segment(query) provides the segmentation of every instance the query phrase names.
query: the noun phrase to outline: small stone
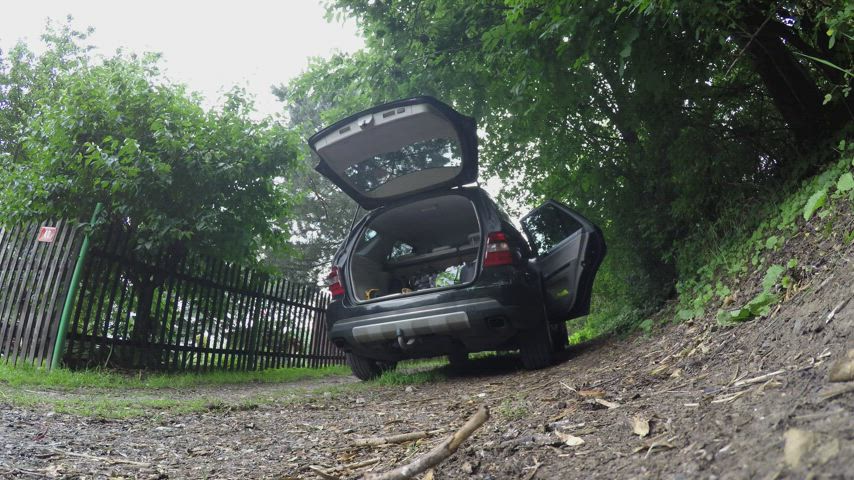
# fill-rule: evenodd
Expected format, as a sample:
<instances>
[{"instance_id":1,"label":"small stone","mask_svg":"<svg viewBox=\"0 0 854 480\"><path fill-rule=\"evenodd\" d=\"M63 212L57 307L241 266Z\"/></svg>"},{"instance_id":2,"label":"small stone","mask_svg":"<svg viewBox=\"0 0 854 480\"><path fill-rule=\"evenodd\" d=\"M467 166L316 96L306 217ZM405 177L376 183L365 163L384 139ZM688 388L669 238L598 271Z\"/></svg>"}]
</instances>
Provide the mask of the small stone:
<instances>
[{"instance_id":1,"label":"small stone","mask_svg":"<svg viewBox=\"0 0 854 480\"><path fill-rule=\"evenodd\" d=\"M836 361L831 367L829 373L829 380L832 382L845 382L854 380L854 349L850 349L844 356Z\"/></svg>"},{"instance_id":2,"label":"small stone","mask_svg":"<svg viewBox=\"0 0 854 480\"><path fill-rule=\"evenodd\" d=\"M786 464L792 468L796 468L800 466L803 459L809 450L811 450L815 441L815 433L797 428L792 428L785 432L784 459Z\"/></svg>"},{"instance_id":3,"label":"small stone","mask_svg":"<svg viewBox=\"0 0 854 480\"><path fill-rule=\"evenodd\" d=\"M360 397L357 397L355 401L356 404L362 404L366 403L366 400L364 398Z\"/></svg>"},{"instance_id":4,"label":"small stone","mask_svg":"<svg viewBox=\"0 0 854 480\"><path fill-rule=\"evenodd\" d=\"M405 388L405 392L407 393L411 393L414 392L414 388L412 386L408 386Z\"/></svg>"},{"instance_id":5,"label":"small stone","mask_svg":"<svg viewBox=\"0 0 854 480\"><path fill-rule=\"evenodd\" d=\"M474 468L470 462L465 462L462 466L461 468L463 472L470 475L474 473Z\"/></svg>"}]
</instances>

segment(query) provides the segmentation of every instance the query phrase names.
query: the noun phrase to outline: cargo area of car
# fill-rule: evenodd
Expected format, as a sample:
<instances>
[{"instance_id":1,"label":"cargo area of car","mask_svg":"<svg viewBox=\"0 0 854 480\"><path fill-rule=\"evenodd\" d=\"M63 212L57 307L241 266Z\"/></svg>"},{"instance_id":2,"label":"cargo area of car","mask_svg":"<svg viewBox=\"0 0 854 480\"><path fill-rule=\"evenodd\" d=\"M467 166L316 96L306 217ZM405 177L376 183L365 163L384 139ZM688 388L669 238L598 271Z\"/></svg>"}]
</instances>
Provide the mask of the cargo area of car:
<instances>
[{"instance_id":1,"label":"cargo area of car","mask_svg":"<svg viewBox=\"0 0 854 480\"><path fill-rule=\"evenodd\" d=\"M349 263L350 285L352 295L361 302L383 297L399 296L471 283L477 274L481 245L481 233L476 211L471 201L463 195L449 194L408 203L388 210L376 216L361 230Z\"/></svg>"}]
</instances>

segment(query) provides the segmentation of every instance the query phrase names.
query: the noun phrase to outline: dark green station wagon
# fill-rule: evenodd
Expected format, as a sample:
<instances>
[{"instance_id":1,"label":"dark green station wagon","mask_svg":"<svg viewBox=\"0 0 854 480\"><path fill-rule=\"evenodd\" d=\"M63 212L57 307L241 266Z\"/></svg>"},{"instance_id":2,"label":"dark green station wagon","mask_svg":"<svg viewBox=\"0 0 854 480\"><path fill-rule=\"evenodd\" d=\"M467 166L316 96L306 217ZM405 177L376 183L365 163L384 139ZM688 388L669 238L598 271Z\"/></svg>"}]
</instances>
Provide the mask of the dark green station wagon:
<instances>
[{"instance_id":1,"label":"dark green station wagon","mask_svg":"<svg viewBox=\"0 0 854 480\"><path fill-rule=\"evenodd\" d=\"M549 366L556 351L564 348L567 339L566 320L588 314L594 277L607 249L600 228L559 202L550 200L521 219L522 234L481 187L472 185L478 176L477 133L475 121L431 97L416 97L381 105L343 119L310 137L309 144L320 160L316 168L366 210L335 255L327 281L333 299L328 307L327 318L331 341L344 350L353 372L359 379L370 379L395 366L398 360L447 355L452 364L463 363L470 352L518 349L524 367L534 369Z\"/></svg>"}]
</instances>

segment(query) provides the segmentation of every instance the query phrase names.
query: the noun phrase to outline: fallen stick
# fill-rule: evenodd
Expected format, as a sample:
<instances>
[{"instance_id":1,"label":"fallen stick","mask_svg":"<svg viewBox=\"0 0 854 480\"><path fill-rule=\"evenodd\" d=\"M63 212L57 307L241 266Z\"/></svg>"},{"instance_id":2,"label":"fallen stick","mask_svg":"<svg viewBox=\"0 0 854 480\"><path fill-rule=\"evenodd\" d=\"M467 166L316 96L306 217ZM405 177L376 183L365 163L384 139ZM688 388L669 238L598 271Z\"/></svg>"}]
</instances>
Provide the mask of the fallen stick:
<instances>
[{"instance_id":1,"label":"fallen stick","mask_svg":"<svg viewBox=\"0 0 854 480\"><path fill-rule=\"evenodd\" d=\"M62 450L55 448L50 448L49 451L58 454L73 457L83 458L107 463L114 464L124 464L145 467L150 467L151 463L140 462L118 458L104 457Z\"/></svg>"},{"instance_id":2,"label":"fallen stick","mask_svg":"<svg viewBox=\"0 0 854 480\"><path fill-rule=\"evenodd\" d=\"M463 442L488 420L489 412L487 407L483 406L456 432L424 455L410 463L387 472L376 474L371 473L365 476L365 480L403 480L411 478L438 464L453 454Z\"/></svg>"},{"instance_id":3,"label":"fallen stick","mask_svg":"<svg viewBox=\"0 0 854 480\"><path fill-rule=\"evenodd\" d=\"M786 370L783 369L756 377L750 379L738 381L733 384L734 387L737 387L751 384L761 382L769 378L786 372Z\"/></svg>"},{"instance_id":4,"label":"fallen stick","mask_svg":"<svg viewBox=\"0 0 854 480\"><path fill-rule=\"evenodd\" d=\"M819 393L819 398L821 401L825 401L835 397L849 392L854 391L854 383L847 384L849 385L844 385L840 388L827 390Z\"/></svg>"},{"instance_id":5,"label":"fallen stick","mask_svg":"<svg viewBox=\"0 0 854 480\"><path fill-rule=\"evenodd\" d=\"M369 466L373 465L380 462L382 460L379 458L372 459L348 464L337 467L336 470L347 470L363 468Z\"/></svg>"},{"instance_id":6,"label":"fallen stick","mask_svg":"<svg viewBox=\"0 0 854 480\"><path fill-rule=\"evenodd\" d=\"M437 429L437 430L413 432L381 437L360 438L353 441L353 445L358 446L374 446L395 443L401 443L409 441L416 440L444 432L444 429Z\"/></svg>"},{"instance_id":7,"label":"fallen stick","mask_svg":"<svg viewBox=\"0 0 854 480\"><path fill-rule=\"evenodd\" d=\"M319 467L311 465L312 466L308 466L308 469L317 474L325 480L341 480L336 476L327 472L323 469Z\"/></svg>"}]
</instances>

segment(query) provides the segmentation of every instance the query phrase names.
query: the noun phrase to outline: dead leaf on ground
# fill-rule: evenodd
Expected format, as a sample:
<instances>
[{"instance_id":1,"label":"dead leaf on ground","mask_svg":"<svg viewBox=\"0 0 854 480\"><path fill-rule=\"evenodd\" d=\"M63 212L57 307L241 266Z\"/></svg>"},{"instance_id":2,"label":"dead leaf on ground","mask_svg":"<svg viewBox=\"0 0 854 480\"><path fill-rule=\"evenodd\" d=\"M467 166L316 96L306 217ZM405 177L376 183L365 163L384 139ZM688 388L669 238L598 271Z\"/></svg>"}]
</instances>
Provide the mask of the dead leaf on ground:
<instances>
[{"instance_id":1,"label":"dead leaf on ground","mask_svg":"<svg viewBox=\"0 0 854 480\"><path fill-rule=\"evenodd\" d=\"M562 440L565 445L570 446L578 446L583 444L586 442L581 438L564 432L556 431L556 435Z\"/></svg>"},{"instance_id":2,"label":"dead leaf on ground","mask_svg":"<svg viewBox=\"0 0 854 480\"><path fill-rule=\"evenodd\" d=\"M433 469L429 469L421 478L421 480L434 480L434 471Z\"/></svg>"},{"instance_id":3,"label":"dead leaf on ground","mask_svg":"<svg viewBox=\"0 0 854 480\"><path fill-rule=\"evenodd\" d=\"M854 380L854 349L850 349L843 357L838 360L831 366L829 374L829 380L832 382L845 382Z\"/></svg>"},{"instance_id":4,"label":"dead leaf on ground","mask_svg":"<svg viewBox=\"0 0 854 480\"><path fill-rule=\"evenodd\" d=\"M642 438L647 436L650 432L650 427L649 420L643 418L639 416L634 416L632 419L632 425L633 433L640 436Z\"/></svg>"}]
</instances>

